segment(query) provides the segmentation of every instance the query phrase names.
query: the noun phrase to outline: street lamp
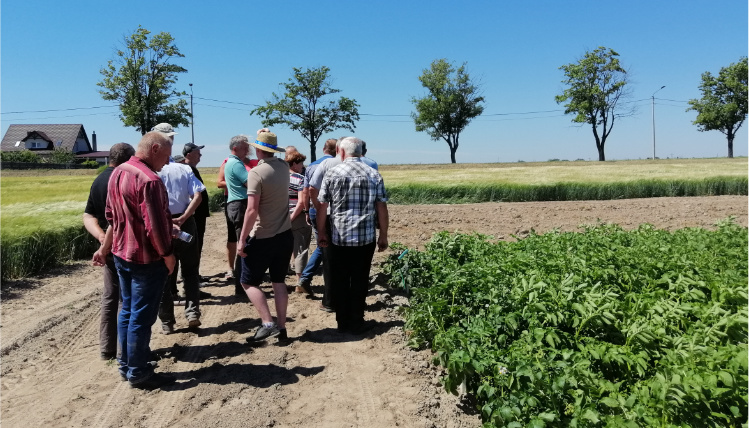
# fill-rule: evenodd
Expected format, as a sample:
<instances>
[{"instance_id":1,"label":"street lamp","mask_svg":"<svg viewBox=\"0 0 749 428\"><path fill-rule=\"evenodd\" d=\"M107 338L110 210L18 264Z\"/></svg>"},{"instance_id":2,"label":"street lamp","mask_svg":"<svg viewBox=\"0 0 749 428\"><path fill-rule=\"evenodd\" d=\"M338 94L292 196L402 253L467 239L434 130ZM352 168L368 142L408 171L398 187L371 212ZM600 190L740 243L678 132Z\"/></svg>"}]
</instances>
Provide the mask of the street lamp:
<instances>
[{"instance_id":1,"label":"street lamp","mask_svg":"<svg viewBox=\"0 0 749 428\"><path fill-rule=\"evenodd\" d=\"M191 91L190 98L191 118L191 125L192 143L195 144L194 133L194 124L193 103L193 88L192 90L193 85L194 84L190 83L189 84Z\"/></svg>"},{"instance_id":2,"label":"street lamp","mask_svg":"<svg viewBox=\"0 0 749 428\"><path fill-rule=\"evenodd\" d=\"M651 95L652 105L652 119L653 141L653 160L657 159L656 158L656 148L655 127L655 123L654 102L654 95L659 91L665 88L667 86L663 85L665 86L662 86Z\"/></svg>"}]
</instances>

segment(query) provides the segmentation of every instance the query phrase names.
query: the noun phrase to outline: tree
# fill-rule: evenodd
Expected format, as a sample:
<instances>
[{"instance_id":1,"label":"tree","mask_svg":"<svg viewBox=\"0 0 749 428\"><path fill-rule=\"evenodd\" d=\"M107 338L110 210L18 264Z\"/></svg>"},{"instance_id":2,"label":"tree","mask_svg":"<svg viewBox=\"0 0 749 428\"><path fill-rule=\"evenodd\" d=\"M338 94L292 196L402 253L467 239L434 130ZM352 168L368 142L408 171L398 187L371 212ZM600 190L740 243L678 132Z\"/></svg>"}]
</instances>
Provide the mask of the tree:
<instances>
[{"instance_id":1,"label":"tree","mask_svg":"<svg viewBox=\"0 0 749 428\"><path fill-rule=\"evenodd\" d=\"M482 114L484 107L479 104L484 102L484 98L479 94L479 87L472 82L469 75L466 71L464 63L457 69L445 59L432 61L430 69L424 69L419 79L423 87L428 90L429 94L421 98L412 97L412 101L417 111L411 114L418 132L426 132L435 141L442 139L448 144L452 163L456 163L455 154L459 146L459 140L460 134L470 122L474 118Z\"/></svg>"},{"instance_id":2,"label":"tree","mask_svg":"<svg viewBox=\"0 0 749 428\"><path fill-rule=\"evenodd\" d=\"M281 83L285 91L282 97L273 92L271 101L267 101L266 105L253 109L250 113L263 117L262 122L264 126L269 127L280 124L288 126L291 130L298 131L310 143L311 161L316 161L316 144L323 133L330 132L341 128L354 132L356 122L359 118L357 101L342 96L336 100L329 100L326 105L320 98L342 92L338 89L331 88L329 80L329 67L322 67L310 69L293 68L293 77L288 79L288 83Z\"/></svg>"},{"instance_id":3,"label":"tree","mask_svg":"<svg viewBox=\"0 0 749 428\"><path fill-rule=\"evenodd\" d=\"M65 148L54 148L47 159L47 163L60 164L71 164L75 161L76 157L69 149Z\"/></svg>"},{"instance_id":4,"label":"tree","mask_svg":"<svg viewBox=\"0 0 749 428\"><path fill-rule=\"evenodd\" d=\"M103 99L120 102L120 118L125 126L134 127L143 134L149 131L158 123L167 122L174 126L189 125L190 113L185 99L180 99L175 102L169 102L171 98L187 95L184 91L180 92L172 88L177 82L179 73L188 72L185 68L171 63L172 59L184 57L174 43L173 37L165 31L149 38L150 31L139 26L135 32L124 38L124 47L117 50L115 59L108 61L108 65L99 71L104 77L97 85L104 89L99 91Z\"/></svg>"},{"instance_id":5,"label":"tree","mask_svg":"<svg viewBox=\"0 0 749 428\"><path fill-rule=\"evenodd\" d=\"M589 51L577 62L561 66L559 69L563 70L566 77L562 82L569 86L561 95L557 95L555 99L558 104L566 102L565 106L565 114L574 114L573 122L590 124L594 135L599 156L599 161L605 161L605 143L613 128L616 118L632 114L632 109L626 110L621 108L620 101L628 95L625 87L628 83L626 70L620 65L618 53L611 49L600 47L591 52Z\"/></svg>"},{"instance_id":6,"label":"tree","mask_svg":"<svg viewBox=\"0 0 749 428\"><path fill-rule=\"evenodd\" d=\"M689 101L690 106L687 111L694 110L699 114L693 123L698 126L698 131L718 130L726 136L728 144L728 157L733 158L733 141L736 133L743 123L747 116L747 76L748 72L747 57L743 57L739 61L721 69L718 76L714 77L710 72L703 73L700 88L702 95L701 100L693 99Z\"/></svg>"}]
</instances>

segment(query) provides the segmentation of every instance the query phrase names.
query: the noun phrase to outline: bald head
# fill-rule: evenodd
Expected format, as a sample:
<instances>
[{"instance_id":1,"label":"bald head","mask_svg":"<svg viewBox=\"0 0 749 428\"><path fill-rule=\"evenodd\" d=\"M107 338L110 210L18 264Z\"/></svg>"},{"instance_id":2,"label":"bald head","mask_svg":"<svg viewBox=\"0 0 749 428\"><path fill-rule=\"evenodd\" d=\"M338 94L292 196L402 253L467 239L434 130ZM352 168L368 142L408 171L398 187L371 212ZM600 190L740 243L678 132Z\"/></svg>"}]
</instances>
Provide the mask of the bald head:
<instances>
[{"instance_id":1,"label":"bald head","mask_svg":"<svg viewBox=\"0 0 749 428\"><path fill-rule=\"evenodd\" d=\"M160 171L163 166L168 163L171 154L172 144L171 138L160 132L156 131L152 131L145 134L140 141L137 147L136 156L140 158L150 165L156 171Z\"/></svg>"}]
</instances>

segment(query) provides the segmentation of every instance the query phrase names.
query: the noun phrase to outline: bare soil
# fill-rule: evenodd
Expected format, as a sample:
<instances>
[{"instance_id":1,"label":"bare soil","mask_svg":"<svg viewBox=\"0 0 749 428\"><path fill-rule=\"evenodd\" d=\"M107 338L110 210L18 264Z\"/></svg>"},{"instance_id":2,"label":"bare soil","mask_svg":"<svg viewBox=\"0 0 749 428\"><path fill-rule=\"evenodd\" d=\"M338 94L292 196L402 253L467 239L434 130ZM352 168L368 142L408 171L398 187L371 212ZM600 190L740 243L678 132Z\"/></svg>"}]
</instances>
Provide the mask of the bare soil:
<instances>
[{"instance_id":1,"label":"bare soil","mask_svg":"<svg viewBox=\"0 0 749 428\"><path fill-rule=\"evenodd\" d=\"M252 305L234 300L232 287L223 280L225 225L222 215L210 217L201 272L212 279L205 289L213 295L202 302L203 324L197 333L186 330L186 321L179 319L175 335L161 335L159 323L154 326L151 347L161 357L158 370L177 375L178 384L150 392L131 389L118 375L114 362L99 360L98 331L101 272L84 261L52 270L41 276L2 284L0 416L3 427L161 427L168 426L191 427L477 427L481 421L470 405L445 392L440 383L441 369L432 365L430 351L407 348L398 307L407 304L406 297L375 280L368 297L368 317L379 322L376 328L364 337L336 333L334 315L319 310L319 300L292 293L289 305L289 334L293 341L284 347L272 340L265 346L251 347L244 341L260 324ZM747 226L747 196L668 198L610 201L545 203L495 203L460 205L407 205L390 207L391 222L390 241L420 248L436 231L482 232L505 240L521 238L534 230L541 233L554 229L575 231L581 224L616 223L628 229L645 222L667 230L689 227L711 227L715 222L734 215L738 223ZM374 278L386 253L378 253L371 269ZM322 279L317 276L313 288L320 294Z\"/></svg>"}]
</instances>

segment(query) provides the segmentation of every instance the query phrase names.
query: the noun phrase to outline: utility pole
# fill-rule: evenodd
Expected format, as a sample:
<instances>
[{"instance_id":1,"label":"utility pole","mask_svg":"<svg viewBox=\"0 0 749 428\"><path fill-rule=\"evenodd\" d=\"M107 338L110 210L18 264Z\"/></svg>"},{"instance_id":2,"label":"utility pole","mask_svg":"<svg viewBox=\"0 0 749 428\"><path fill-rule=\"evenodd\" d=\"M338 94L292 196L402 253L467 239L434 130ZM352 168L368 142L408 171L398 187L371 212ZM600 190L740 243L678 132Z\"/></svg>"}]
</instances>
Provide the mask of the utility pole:
<instances>
[{"instance_id":1,"label":"utility pole","mask_svg":"<svg viewBox=\"0 0 749 428\"><path fill-rule=\"evenodd\" d=\"M655 122L654 101L654 95L659 91L666 87L664 85L653 93L651 96L652 104L652 121L653 143L653 160L657 159L656 158L656 145L655 126Z\"/></svg>"},{"instance_id":2,"label":"utility pole","mask_svg":"<svg viewBox=\"0 0 749 428\"><path fill-rule=\"evenodd\" d=\"M190 97L190 102L191 122L191 127L192 143L195 144L194 131L194 124L193 103L193 84L189 83L190 88L191 92Z\"/></svg>"}]
</instances>

